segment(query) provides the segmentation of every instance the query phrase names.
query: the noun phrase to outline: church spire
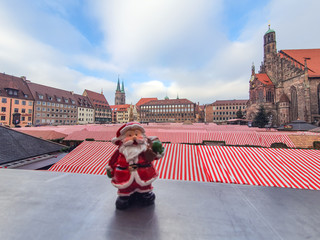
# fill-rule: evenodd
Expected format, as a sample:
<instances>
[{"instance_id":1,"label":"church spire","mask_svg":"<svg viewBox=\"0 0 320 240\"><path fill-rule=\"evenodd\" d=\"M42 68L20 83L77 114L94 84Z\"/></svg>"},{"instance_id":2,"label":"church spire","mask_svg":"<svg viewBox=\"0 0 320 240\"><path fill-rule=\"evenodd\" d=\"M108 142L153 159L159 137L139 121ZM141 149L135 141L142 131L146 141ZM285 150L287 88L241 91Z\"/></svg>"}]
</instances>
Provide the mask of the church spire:
<instances>
[{"instance_id":1,"label":"church spire","mask_svg":"<svg viewBox=\"0 0 320 240\"><path fill-rule=\"evenodd\" d=\"M118 92L122 91L120 89L120 83L119 74L118 77L117 87L116 91Z\"/></svg>"},{"instance_id":2,"label":"church spire","mask_svg":"<svg viewBox=\"0 0 320 240\"><path fill-rule=\"evenodd\" d=\"M122 80L122 85L121 92L125 93L123 92L125 92L124 89L124 82Z\"/></svg>"}]
</instances>

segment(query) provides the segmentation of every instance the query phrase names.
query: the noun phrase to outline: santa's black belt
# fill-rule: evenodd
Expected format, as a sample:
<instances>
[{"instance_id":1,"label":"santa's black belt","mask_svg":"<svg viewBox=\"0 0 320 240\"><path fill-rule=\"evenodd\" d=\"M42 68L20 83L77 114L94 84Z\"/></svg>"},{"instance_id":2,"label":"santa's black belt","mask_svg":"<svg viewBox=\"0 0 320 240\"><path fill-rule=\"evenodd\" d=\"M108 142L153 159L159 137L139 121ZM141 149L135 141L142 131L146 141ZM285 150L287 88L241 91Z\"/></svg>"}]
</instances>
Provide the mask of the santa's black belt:
<instances>
[{"instance_id":1,"label":"santa's black belt","mask_svg":"<svg viewBox=\"0 0 320 240\"><path fill-rule=\"evenodd\" d=\"M151 167L151 164L141 165L143 164L131 164L133 165L129 165L128 167L122 167L118 166L116 167L120 170L125 170L129 169L129 171L133 171L139 168L142 168Z\"/></svg>"}]
</instances>

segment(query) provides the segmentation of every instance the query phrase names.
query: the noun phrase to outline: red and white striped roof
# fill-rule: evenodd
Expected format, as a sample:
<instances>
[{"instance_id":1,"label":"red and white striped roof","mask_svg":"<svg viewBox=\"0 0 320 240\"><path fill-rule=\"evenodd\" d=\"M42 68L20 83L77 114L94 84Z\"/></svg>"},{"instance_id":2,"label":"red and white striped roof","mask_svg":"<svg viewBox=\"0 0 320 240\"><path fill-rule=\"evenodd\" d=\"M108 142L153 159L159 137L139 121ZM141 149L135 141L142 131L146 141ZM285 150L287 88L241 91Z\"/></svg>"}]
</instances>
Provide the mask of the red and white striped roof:
<instances>
[{"instance_id":1,"label":"red and white striped roof","mask_svg":"<svg viewBox=\"0 0 320 240\"><path fill-rule=\"evenodd\" d=\"M294 188L320 190L320 150L284 149L259 148L245 147L228 147L178 144L164 144L166 151L163 158L153 163L159 172L159 178L165 179L193 181L230 183ZM110 157L118 147L109 142L84 142L48 170L53 171L106 175L105 168Z\"/></svg>"}]
</instances>

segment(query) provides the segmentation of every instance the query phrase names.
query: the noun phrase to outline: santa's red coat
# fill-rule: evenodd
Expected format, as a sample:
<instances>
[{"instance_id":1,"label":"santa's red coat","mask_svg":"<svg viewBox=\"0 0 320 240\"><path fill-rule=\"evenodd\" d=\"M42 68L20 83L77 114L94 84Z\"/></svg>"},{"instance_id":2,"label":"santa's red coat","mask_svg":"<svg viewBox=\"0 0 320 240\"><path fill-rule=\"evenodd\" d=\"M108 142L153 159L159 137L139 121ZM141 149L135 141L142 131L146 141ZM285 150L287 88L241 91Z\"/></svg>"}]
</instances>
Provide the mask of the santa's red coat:
<instances>
[{"instance_id":1,"label":"santa's red coat","mask_svg":"<svg viewBox=\"0 0 320 240\"><path fill-rule=\"evenodd\" d=\"M144 152L139 155L136 164L139 166L134 170L130 170L129 164L126 160L125 156L117 150L116 151L111 158L106 168L111 171L112 179L112 184L119 189L123 189L127 188L135 181L138 185L142 187L150 185L157 177L159 175L154 167L152 162L146 160Z\"/></svg>"}]
</instances>

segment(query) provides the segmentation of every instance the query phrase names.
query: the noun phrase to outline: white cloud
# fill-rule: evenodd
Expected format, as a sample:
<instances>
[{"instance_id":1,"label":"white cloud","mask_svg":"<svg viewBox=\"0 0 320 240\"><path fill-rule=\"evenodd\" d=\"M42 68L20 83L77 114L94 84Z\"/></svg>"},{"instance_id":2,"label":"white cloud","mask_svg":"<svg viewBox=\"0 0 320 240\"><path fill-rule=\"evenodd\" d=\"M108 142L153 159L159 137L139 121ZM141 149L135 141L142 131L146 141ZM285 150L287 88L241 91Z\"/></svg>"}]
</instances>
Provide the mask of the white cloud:
<instances>
[{"instance_id":1,"label":"white cloud","mask_svg":"<svg viewBox=\"0 0 320 240\"><path fill-rule=\"evenodd\" d=\"M117 64L127 67L133 67L149 66L153 64L160 63L163 59L170 62L170 57L176 58L181 54L182 58L186 52L201 53L200 48L202 48L201 43L207 43L208 36L214 28L214 22L209 23L207 19L219 10L220 1L212 1L200 0L196 1L190 0L175 0L177 1L165 0L157 1L151 0L123 1L112 0L104 2L96 1L96 9L101 21L101 27L105 33L106 37L105 44L106 51L111 54L113 61Z\"/></svg>"}]
</instances>

